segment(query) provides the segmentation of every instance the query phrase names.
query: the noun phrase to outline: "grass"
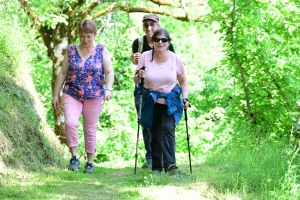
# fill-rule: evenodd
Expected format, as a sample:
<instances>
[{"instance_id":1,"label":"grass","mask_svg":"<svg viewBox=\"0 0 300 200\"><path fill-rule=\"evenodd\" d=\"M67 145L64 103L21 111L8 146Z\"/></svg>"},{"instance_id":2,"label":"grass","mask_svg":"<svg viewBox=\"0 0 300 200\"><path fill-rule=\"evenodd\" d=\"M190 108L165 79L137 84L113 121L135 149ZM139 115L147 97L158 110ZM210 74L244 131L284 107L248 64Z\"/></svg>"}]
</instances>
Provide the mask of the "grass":
<instances>
[{"instance_id":1,"label":"grass","mask_svg":"<svg viewBox=\"0 0 300 200\"><path fill-rule=\"evenodd\" d=\"M28 173L8 173L5 175L1 175L0 199L91 199L148 199L146 200L163 199L240 199L233 196L218 194L215 192L214 188L203 181L202 175L207 172L207 168L200 165L193 165L193 174L170 176L164 173L157 175L152 174L151 170L138 168L135 175L133 166L119 167L109 167L99 164L95 166L95 174L85 174L82 169L78 172L69 171L67 168L45 167L44 171ZM189 165L181 166L182 170L189 172Z\"/></svg>"},{"instance_id":2,"label":"grass","mask_svg":"<svg viewBox=\"0 0 300 200\"><path fill-rule=\"evenodd\" d=\"M299 160L297 153L289 155L284 145L270 143L266 143L257 148L246 147L239 149L230 147L226 147L221 151L210 151L202 164L192 160L192 168L193 174L189 174L189 164L179 164L179 168L187 173L187 175L181 175L169 176L164 173L157 175L152 174L151 170L138 167L135 175L134 173L133 160L129 162L104 162L95 164L95 174L84 174L82 167L79 172L72 172L67 169L68 161L64 160L61 166L41 166L41 171L23 171L11 169L5 173L0 173L0 199L106 199L131 199L142 199L149 200L160 199L165 200L172 199L183 199L196 200L200 199L237 200L281 200L285 199L292 200L298 200L300 192L298 188ZM137 166L141 166L141 161Z\"/></svg>"},{"instance_id":3,"label":"grass","mask_svg":"<svg viewBox=\"0 0 300 200\"><path fill-rule=\"evenodd\" d=\"M0 26L8 27L0 30L0 120L0 173L2 174L10 168L23 170L34 171L41 170L41 166L48 165L53 165L63 160L63 149L53 131L46 122L45 111L38 94L35 90L32 79L30 75L31 68L29 64L31 57L30 53L26 45L28 42L24 36L24 30L20 24L11 22L12 18L9 16L3 15L0 21Z\"/></svg>"},{"instance_id":4,"label":"grass","mask_svg":"<svg viewBox=\"0 0 300 200\"><path fill-rule=\"evenodd\" d=\"M213 174L213 176L206 178L207 182L211 183L219 192L224 193L228 191L239 194L242 199L247 199L251 200L256 199L290 199L288 200L299 199L300 192L299 188L299 180L298 176L299 172L299 159L298 150L294 151L289 151L288 145L284 141L278 142L272 141L274 140L254 141L258 144L251 145L249 138L245 140L233 141L232 143L221 150L216 151L212 150L213 154L204 162L209 166L208 168L212 170L209 174Z\"/></svg>"}]
</instances>

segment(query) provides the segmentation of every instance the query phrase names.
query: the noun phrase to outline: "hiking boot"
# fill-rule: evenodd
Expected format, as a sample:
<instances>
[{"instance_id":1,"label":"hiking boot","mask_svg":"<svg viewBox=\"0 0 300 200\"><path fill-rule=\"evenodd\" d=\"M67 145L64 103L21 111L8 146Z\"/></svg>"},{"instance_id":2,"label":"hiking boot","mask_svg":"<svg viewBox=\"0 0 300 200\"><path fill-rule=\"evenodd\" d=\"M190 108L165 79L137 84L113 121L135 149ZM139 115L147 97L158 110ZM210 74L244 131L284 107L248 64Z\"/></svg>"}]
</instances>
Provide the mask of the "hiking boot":
<instances>
[{"instance_id":1,"label":"hiking boot","mask_svg":"<svg viewBox=\"0 0 300 200\"><path fill-rule=\"evenodd\" d=\"M84 172L87 173L92 173L90 174L94 173L94 168L93 163L91 163L87 162L85 166Z\"/></svg>"},{"instance_id":2,"label":"hiking boot","mask_svg":"<svg viewBox=\"0 0 300 200\"><path fill-rule=\"evenodd\" d=\"M71 160L70 158L70 170L73 171L78 171L78 170L80 167L80 163L79 159L75 156L72 156Z\"/></svg>"},{"instance_id":3,"label":"hiking boot","mask_svg":"<svg viewBox=\"0 0 300 200\"><path fill-rule=\"evenodd\" d=\"M141 167L145 169L148 168L152 168L152 162L147 162Z\"/></svg>"},{"instance_id":4,"label":"hiking boot","mask_svg":"<svg viewBox=\"0 0 300 200\"><path fill-rule=\"evenodd\" d=\"M157 170L153 170L152 173L157 175L162 173L160 172L162 171Z\"/></svg>"},{"instance_id":5,"label":"hiking boot","mask_svg":"<svg viewBox=\"0 0 300 200\"><path fill-rule=\"evenodd\" d=\"M172 165L174 166L169 167L167 173L167 174L171 176L174 175L178 175L179 173L178 167L176 165Z\"/></svg>"},{"instance_id":6,"label":"hiking boot","mask_svg":"<svg viewBox=\"0 0 300 200\"><path fill-rule=\"evenodd\" d=\"M180 175L184 175L185 176L190 175L188 173L179 169L178 170L178 174Z\"/></svg>"}]
</instances>

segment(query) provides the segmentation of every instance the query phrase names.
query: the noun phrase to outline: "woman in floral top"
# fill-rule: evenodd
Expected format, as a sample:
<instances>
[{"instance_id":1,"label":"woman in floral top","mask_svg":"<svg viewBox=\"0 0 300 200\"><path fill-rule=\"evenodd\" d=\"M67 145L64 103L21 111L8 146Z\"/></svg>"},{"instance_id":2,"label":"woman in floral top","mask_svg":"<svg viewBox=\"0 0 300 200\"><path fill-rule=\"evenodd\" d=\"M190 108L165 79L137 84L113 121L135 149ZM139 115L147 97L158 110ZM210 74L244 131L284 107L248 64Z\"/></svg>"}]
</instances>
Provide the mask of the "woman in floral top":
<instances>
[{"instance_id":1,"label":"woman in floral top","mask_svg":"<svg viewBox=\"0 0 300 200\"><path fill-rule=\"evenodd\" d=\"M97 30L96 24L91 20L84 20L78 23L77 28L79 32L80 40L80 44L77 45L73 44L69 46L62 63L62 67L60 71L54 88L53 99L52 103L55 110L59 110L59 93L64 83L63 94L63 98L65 118L67 144L72 155L70 162L70 169L77 172L80 167L80 163L78 155L78 123L80 115L83 114L83 126L85 145L85 150L87 154L87 160L84 171L88 173L93 173L94 169L93 165L94 155L96 151L96 133L97 125L102 109L104 102L111 99L111 92L114 79L114 72L112 66L111 57L106 47L95 43L94 40L96 36Z\"/></svg>"}]
</instances>

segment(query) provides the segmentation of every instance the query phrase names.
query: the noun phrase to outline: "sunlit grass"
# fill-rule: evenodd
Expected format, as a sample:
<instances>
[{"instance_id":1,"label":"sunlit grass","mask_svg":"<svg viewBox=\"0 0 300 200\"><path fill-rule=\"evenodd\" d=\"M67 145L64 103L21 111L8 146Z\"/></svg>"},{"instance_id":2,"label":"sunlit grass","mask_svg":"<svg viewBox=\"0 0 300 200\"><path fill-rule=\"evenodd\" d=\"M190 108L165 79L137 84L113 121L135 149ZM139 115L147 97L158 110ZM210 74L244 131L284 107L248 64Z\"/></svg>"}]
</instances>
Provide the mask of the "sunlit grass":
<instances>
[{"instance_id":1,"label":"sunlit grass","mask_svg":"<svg viewBox=\"0 0 300 200\"><path fill-rule=\"evenodd\" d=\"M229 145L208 157L206 161L207 168L214 171L210 171L211 176L206 177L207 182L212 183L213 186L223 193L229 191L233 193L238 193L244 199L281 199L285 196L289 199L298 199L300 192L297 185L297 172L299 169L299 158L297 153L290 155L288 152L288 146L283 142L278 142L274 144L270 141L253 141L252 145L250 140L239 140L238 142L234 141Z\"/></svg>"},{"instance_id":2,"label":"sunlit grass","mask_svg":"<svg viewBox=\"0 0 300 200\"><path fill-rule=\"evenodd\" d=\"M1 181L2 189L0 189L1 199L13 198L18 199L62 199L66 198L71 199L157 199L152 193L162 192L161 197L167 197L164 199L169 199L168 196L172 196L176 192L189 195L191 192L200 195L201 190L197 191L197 187L203 187L197 177L197 167L194 175L185 175L169 176L163 172L161 175L153 175L150 170L138 169L136 174L133 173L133 167L127 167L122 168L116 167L102 167L101 164L95 166L95 174L85 174L82 169L78 172L72 172L65 168L49 168L44 171L37 173L36 172L28 174L24 173L24 177L19 177L14 174L9 174L1 177ZM184 166L183 171L188 166Z\"/></svg>"},{"instance_id":3,"label":"sunlit grass","mask_svg":"<svg viewBox=\"0 0 300 200\"><path fill-rule=\"evenodd\" d=\"M235 143L224 148L220 151L211 150L206 157L206 161L192 163L193 174L188 173L190 171L188 162L182 162L178 167L187 173L187 175L168 176L164 173L157 175L152 174L150 170L141 169L139 165L134 175L134 160L123 162L104 162L95 164L95 174L85 174L82 167L78 172L72 172L67 169L68 160L64 161L64 167L45 167L41 172L25 172L21 173L12 169L6 174L1 174L0 185L0 199L58 199L184 199L188 197L190 199L227 199L232 200L247 199L281 199L285 196L289 199L297 199L299 196L296 173L299 166L297 160L297 156L289 155L285 145L268 143L261 141L260 145L248 146L240 141L240 143ZM204 160L200 158L197 160Z\"/></svg>"}]
</instances>

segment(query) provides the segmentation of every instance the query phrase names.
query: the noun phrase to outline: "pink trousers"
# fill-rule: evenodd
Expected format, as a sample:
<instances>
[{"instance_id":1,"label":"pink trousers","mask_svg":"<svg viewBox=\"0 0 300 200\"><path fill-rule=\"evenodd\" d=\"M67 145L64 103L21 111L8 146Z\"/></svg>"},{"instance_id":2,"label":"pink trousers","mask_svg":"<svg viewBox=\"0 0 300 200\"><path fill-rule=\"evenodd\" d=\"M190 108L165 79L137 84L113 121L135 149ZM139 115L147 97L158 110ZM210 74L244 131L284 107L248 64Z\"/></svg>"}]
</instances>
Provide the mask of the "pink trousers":
<instances>
[{"instance_id":1,"label":"pink trousers","mask_svg":"<svg viewBox=\"0 0 300 200\"><path fill-rule=\"evenodd\" d=\"M90 100L78 100L74 98L67 94L63 94L64 110L65 114L66 134L67 147L78 147L78 126L79 120L81 113L83 116L83 127L85 146L85 151L88 153L96 153L96 135L97 125L102 109L104 102L103 98L101 98Z\"/></svg>"}]
</instances>

